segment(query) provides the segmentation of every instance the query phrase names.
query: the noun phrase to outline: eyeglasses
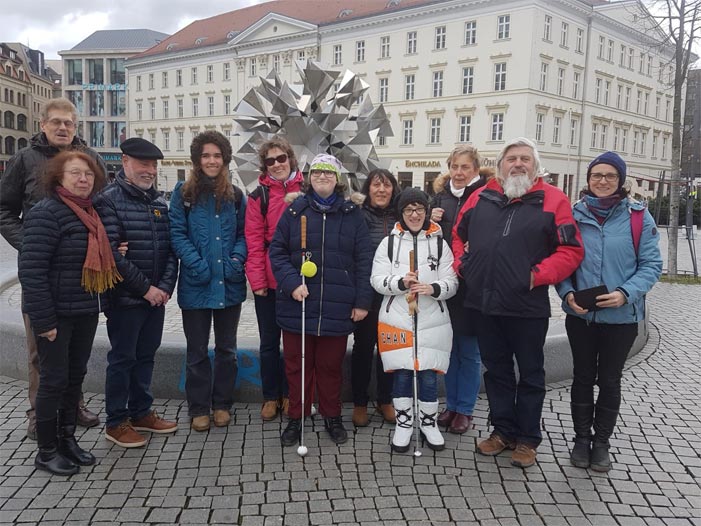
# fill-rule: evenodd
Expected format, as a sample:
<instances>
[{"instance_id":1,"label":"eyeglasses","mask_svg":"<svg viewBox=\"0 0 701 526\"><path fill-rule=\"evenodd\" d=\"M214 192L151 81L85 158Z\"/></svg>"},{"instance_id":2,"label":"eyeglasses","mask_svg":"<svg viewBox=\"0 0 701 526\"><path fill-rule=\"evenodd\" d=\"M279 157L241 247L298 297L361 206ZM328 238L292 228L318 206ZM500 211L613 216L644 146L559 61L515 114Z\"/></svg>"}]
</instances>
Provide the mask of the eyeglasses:
<instances>
[{"instance_id":1,"label":"eyeglasses","mask_svg":"<svg viewBox=\"0 0 701 526\"><path fill-rule=\"evenodd\" d=\"M49 124L53 127L58 128L62 125L64 125L67 129L71 129L75 128L75 124L73 121L69 120L62 120L57 118L53 118L48 121Z\"/></svg>"},{"instance_id":2,"label":"eyeglasses","mask_svg":"<svg viewBox=\"0 0 701 526\"><path fill-rule=\"evenodd\" d=\"M414 215L421 216L425 214L426 212L426 208L422 207L418 207L420 208L405 208L402 213L406 216L410 217L410 216Z\"/></svg>"},{"instance_id":3,"label":"eyeglasses","mask_svg":"<svg viewBox=\"0 0 701 526\"><path fill-rule=\"evenodd\" d=\"M84 176L88 179L91 179L95 177L95 173L90 171L83 171L76 169L73 170L64 172L65 175L69 175L75 178L80 178L78 177Z\"/></svg>"},{"instance_id":4,"label":"eyeglasses","mask_svg":"<svg viewBox=\"0 0 701 526\"><path fill-rule=\"evenodd\" d=\"M316 179L327 178L333 178L335 179L337 175L336 173L332 171L315 170L310 173L310 176L316 178Z\"/></svg>"},{"instance_id":5,"label":"eyeglasses","mask_svg":"<svg viewBox=\"0 0 701 526\"><path fill-rule=\"evenodd\" d=\"M590 173L590 179L597 182L605 178L606 182L614 182L619 179L619 175L616 173Z\"/></svg>"},{"instance_id":6,"label":"eyeglasses","mask_svg":"<svg viewBox=\"0 0 701 526\"><path fill-rule=\"evenodd\" d=\"M265 165L269 167L273 167L276 162L280 164L282 164L286 163L288 159L288 155L286 154L282 154L276 157L270 157L265 159Z\"/></svg>"}]
</instances>

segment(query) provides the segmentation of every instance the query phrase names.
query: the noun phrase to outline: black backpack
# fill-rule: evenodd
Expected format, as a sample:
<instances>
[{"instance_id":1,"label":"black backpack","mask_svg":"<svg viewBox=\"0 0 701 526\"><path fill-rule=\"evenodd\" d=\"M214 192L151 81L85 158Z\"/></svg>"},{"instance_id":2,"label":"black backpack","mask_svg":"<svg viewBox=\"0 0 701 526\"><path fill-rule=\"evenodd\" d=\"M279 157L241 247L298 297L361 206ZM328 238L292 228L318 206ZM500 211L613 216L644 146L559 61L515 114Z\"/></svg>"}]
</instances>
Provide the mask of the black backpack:
<instances>
[{"instance_id":1,"label":"black backpack","mask_svg":"<svg viewBox=\"0 0 701 526\"><path fill-rule=\"evenodd\" d=\"M259 185L250 195L251 198L258 199L260 200L260 209L261 215L264 219L267 215L269 200L269 187L264 185Z\"/></svg>"}]
</instances>

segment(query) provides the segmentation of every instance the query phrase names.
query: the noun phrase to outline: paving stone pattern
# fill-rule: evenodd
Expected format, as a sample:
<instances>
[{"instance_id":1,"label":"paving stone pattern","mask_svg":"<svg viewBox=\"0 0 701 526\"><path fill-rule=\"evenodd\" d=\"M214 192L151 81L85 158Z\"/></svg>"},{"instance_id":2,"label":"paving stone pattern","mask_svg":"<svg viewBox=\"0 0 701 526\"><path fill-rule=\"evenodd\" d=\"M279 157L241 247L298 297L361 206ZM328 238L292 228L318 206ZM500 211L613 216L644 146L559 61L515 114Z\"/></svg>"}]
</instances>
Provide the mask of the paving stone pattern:
<instances>
[{"instance_id":1,"label":"paving stone pattern","mask_svg":"<svg viewBox=\"0 0 701 526\"><path fill-rule=\"evenodd\" d=\"M37 445L25 438L26 383L0 377L0 524L134 525L169 524L311 525L344 524L379 525L478 524L483 526L542 525L701 526L701 378L698 367L701 362L701 286L658 284L649 296L652 316L651 338L646 348L628 363L623 379L623 402L620 423L611 443L616 466L608 475L570 467L568 460L571 421L567 383L549 385L543 416L544 437L536 466L523 470L510 466L508 453L492 458L475 454L476 441L488 435L486 399L478 400L475 429L460 437L446 434L447 449L437 454L424 447L422 458L389 452L390 427L374 415L369 427L351 431L348 444L336 447L327 436L319 419L307 423L308 457L300 459L293 448L282 448L278 440L284 421L261 423L258 404L236 404L231 426L200 433L191 431L184 401L156 400L156 408L167 418L177 419L181 427L173 436L152 436L147 447L127 451L104 440L102 427L79 431L81 444L95 454L99 462L70 478L53 477L32 468ZM91 409L104 408L103 396L88 394ZM352 409L348 403L343 411L347 423Z\"/></svg>"}]
</instances>

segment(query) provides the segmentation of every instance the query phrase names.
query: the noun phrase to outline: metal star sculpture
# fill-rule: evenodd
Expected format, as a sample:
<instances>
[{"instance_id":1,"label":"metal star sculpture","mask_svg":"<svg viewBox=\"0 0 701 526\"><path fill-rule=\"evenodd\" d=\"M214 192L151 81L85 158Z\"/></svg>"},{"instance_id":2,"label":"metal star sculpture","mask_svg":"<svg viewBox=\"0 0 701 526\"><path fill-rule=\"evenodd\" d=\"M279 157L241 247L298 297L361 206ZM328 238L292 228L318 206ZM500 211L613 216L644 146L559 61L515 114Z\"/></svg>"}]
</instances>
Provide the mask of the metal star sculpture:
<instances>
[{"instance_id":1,"label":"metal star sculpture","mask_svg":"<svg viewBox=\"0 0 701 526\"><path fill-rule=\"evenodd\" d=\"M388 167L389 160L379 160L373 144L378 135L394 136L383 105L374 106L367 92L370 86L353 72L346 70L335 93L330 92L339 76L339 72L326 69L318 62L310 60L296 62L303 84L291 84L281 81L275 70L271 71L266 78L260 77L261 83L246 94L234 109L234 120L239 126L238 134L246 136L247 140L234 156L239 176L248 189L255 189L260 172L257 151L260 145L276 135L284 136L293 147L301 171L306 172L314 156L320 153L329 153L338 158L344 169L342 176L346 183L356 182L374 169Z\"/></svg>"}]
</instances>

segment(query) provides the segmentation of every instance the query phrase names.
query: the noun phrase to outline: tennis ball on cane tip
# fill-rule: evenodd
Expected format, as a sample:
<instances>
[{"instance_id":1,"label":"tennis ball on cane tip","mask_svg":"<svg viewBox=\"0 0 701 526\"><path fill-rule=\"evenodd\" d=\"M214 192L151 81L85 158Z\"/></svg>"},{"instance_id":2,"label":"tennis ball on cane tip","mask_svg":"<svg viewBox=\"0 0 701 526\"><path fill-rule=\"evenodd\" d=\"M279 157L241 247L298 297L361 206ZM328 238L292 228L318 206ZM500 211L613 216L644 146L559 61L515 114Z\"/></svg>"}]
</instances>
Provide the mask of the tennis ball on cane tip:
<instances>
[{"instance_id":1,"label":"tennis ball on cane tip","mask_svg":"<svg viewBox=\"0 0 701 526\"><path fill-rule=\"evenodd\" d=\"M297 454L302 457L304 457L306 456L308 452L308 448L305 446L304 445L300 445L297 449Z\"/></svg>"},{"instance_id":2,"label":"tennis ball on cane tip","mask_svg":"<svg viewBox=\"0 0 701 526\"><path fill-rule=\"evenodd\" d=\"M304 262L301 266L301 274L308 278L314 277L317 273L317 265L313 262L308 260Z\"/></svg>"}]
</instances>

